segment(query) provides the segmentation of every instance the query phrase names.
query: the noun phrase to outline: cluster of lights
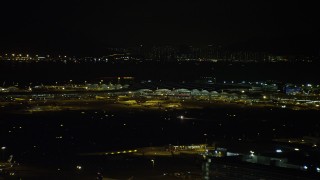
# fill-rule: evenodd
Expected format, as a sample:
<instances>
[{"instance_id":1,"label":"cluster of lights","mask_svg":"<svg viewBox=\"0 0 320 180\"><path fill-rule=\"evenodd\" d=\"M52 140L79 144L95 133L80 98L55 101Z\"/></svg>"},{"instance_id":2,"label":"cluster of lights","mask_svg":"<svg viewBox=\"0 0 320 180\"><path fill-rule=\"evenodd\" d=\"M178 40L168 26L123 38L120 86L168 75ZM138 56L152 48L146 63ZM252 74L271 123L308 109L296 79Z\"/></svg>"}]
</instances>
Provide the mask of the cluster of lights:
<instances>
[{"instance_id":1,"label":"cluster of lights","mask_svg":"<svg viewBox=\"0 0 320 180\"><path fill-rule=\"evenodd\" d=\"M119 154L132 153L137 152L137 150L129 150L128 151L124 151L112 152L108 152L104 154L106 155L112 155Z\"/></svg>"},{"instance_id":2,"label":"cluster of lights","mask_svg":"<svg viewBox=\"0 0 320 180\"><path fill-rule=\"evenodd\" d=\"M304 170L308 170L310 168L306 165L305 165L301 168ZM320 173L320 168L319 167L315 167L317 168L315 169L317 173Z\"/></svg>"}]
</instances>

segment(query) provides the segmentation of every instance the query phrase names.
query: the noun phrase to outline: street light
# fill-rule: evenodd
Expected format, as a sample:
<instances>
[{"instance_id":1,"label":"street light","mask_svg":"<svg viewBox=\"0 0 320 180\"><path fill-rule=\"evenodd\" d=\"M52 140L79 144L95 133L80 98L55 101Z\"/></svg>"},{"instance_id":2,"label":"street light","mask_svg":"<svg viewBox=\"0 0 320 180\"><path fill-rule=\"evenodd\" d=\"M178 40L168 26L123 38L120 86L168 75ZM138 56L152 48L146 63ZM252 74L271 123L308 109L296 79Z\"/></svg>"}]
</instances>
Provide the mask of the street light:
<instances>
[{"instance_id":1,"label":"street light","mask_svg":"<svg viewBox=\"0 0 320 180\"><path fill-rule=\"evenodd\" d=\"M154 167L154 163L155 163L154 159L151 159L152 165L153 169Z\"/></svg>"},{"instance_id":2,"label":"street light","mask_svg":"<svg viewBox=\"0 0 320 180\"><path fill-rule=\"evenodd\" d=\"M205 138L205 144L207 144L207 134L205 134L207 133L203 134Z\"/></svg>"},{"instance_id":3,"label":"street light","mask_svg":"<svg viewBox=\"0 0 320 180\"><path fill-rule=\"evenodd\" d=\"M2 148L1 146L2 154L2 160L4 160L4 155L6 148L4 145Z\"/></svg>"}]
</instances>

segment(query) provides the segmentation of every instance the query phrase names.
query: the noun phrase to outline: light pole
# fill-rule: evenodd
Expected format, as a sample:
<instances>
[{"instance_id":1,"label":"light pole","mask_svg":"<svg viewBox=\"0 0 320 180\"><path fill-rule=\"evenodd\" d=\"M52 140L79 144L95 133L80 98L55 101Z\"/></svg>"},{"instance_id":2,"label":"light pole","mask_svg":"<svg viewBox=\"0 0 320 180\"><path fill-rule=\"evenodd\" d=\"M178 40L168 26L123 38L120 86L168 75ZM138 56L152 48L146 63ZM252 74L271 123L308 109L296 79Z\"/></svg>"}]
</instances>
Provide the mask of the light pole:
<instances>
[{"instance_id":1,"label":"light pole","mask_svg":"<svg viewBox=\"0 0 320 180\"><path fill-rule=\"evenodd\" d=\"M207 144L207 134L205 134L207 133L203 134L205 138L205 144Z\"/></svg>"},{"instance_id":2,"label":"light pole","mask_svg":"<svg viewBox=\"0 0 320 180\"><path fill-rule=\"evenodd\" d=\"M153 169L154 167L155 161L153 160L155 159L151 159L152 165Z\"/></svg>"},{"instance_id":3,"label":"light pole","mask_svg":"<svg viewBox=\"0 0 320 180\"><path fill-rule=\"evenodd\" d=\"M4 145L2 148L1 146L2 158L4 161L4 155L6 148Z\"/></svg>"},{"instance_id":4,"label":"light pole","mask_svg":"<svg viewBox=\"0 0 320 180\"><path fill-rule=\"evenodd\" d=\"M70 82L70 86L73 87L73 80L68 81Z\"/></svg>"}]
</instances>

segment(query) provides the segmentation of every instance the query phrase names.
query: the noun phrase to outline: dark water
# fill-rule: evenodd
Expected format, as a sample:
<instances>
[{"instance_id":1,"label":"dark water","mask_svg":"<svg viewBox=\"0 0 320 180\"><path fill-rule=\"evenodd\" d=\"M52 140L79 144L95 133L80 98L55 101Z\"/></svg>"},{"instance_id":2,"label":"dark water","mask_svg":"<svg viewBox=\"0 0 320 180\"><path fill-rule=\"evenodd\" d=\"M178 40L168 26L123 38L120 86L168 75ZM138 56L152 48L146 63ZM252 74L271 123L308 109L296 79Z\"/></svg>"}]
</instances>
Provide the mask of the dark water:
<instances>
[{"instance_id":1,"label":"dark water","mask_svg":"<svg viewBox=\"0 0 320 180\"><path fill-rule=\"evenodd\" d=\"M84 112L76 111L42 113L30 114L10 114L2 113L0 119L0 145L7 147L6 153L14 154L17 159L31 160L35 158L41 161L49 158L54 159L64 158L79 153L130 149L149 146L162 146L170 144L182 144L211 143L218 140L237 140L240 138L245 141L267 142L274 138L290 138L308 136L319 136L320 128L318 118L320 112L314 111L294 111L282 109L265 110L259 109L233 109L215 108L217 109L166 111L117 111L113 112L106 110L88 111ZM177 118L183 114L184 119Z\"/></svg>"},{"instance_id":2,"label":"dark water","mask_svg":"<svg viewBox=\"0 0 320 180\"><path fill-rule=\"evenodd\" d=\"M215 77L218 82L228 81L232 80L237 81L263 81L270 80L294 83L319 83L318 72L319 62L309 63L235 63L221 62L217 63L201 62L119 62L97 63L69 63L65 64L61 62L33 62L29 63L21 62L13 62L5 61L0 63L0 87L4 84L8 86L18 82L22 85L29 85L29 83L37 84L44 83L67 82L71 79L75 82L81 82L88 81L99 82L103 77L134 76L136 81L153 79L151 80L182 81L192 81L200 79L202 77Z\"/></svg>"}]
</instances>

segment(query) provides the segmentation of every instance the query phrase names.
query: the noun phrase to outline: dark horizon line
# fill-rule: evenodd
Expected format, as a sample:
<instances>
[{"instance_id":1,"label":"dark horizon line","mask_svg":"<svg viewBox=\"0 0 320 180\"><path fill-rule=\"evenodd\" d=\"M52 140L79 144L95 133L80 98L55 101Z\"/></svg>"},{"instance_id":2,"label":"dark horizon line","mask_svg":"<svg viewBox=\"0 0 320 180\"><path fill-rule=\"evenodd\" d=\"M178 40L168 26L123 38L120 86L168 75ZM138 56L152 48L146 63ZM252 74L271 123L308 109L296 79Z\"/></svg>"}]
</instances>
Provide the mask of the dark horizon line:
<instances>
[{"instance_id":1,"label":"dark horizon line","mask_svg":"<svg viewBox=\"0 0 320 180\"><path fill-rule=\"evenodd\" d=\"M0 56L7 54L9 55L14 54L21 54L37 55L48 56L46 55L55 56L60 56L58 55L65 56L73 57L98 56L110 55L110 49L114 48L123 49L129 50L133 48L137 48L141 45L137 45L135 46L110 46L91 48L82 47L70 49L66 48L53 48L49 49L37 48L9 48L6 50L0 48ZM220 45L212 45L220 51L225 52L235 53L240 52L257 53L261 53L273 55L278 56L301 56L320 57L320 50L311 49L307 50L300 49L284 50L276 50L272 51L268 50L256 50L249 48L236 48L232 47L230 48L226 46ZM165 45L144 45L142 46L150 49L160 47L167 47L165 46L176 48L189 47L200 48L205 48L210 46L212 44L204 45L199 46L191 44L185 45L175 45L167 44Z\"/></svg>"}]
</instances>

